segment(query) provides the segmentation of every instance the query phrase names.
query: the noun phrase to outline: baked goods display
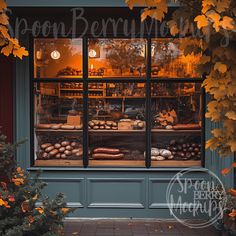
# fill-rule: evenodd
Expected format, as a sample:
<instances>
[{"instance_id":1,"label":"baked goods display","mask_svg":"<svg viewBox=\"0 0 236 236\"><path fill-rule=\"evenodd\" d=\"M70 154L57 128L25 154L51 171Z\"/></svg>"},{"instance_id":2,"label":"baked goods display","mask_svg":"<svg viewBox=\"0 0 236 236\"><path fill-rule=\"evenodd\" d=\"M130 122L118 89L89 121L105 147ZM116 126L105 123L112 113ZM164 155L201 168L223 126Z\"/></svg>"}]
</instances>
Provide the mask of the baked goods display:
<instances>
[{"instance_id":1,"label":"baked goods display","mask_svg":"<svg viewBox=\"0 0 236 236\"><path fill-rule=\"evenodd\" d=\"M96 120L92 120L88 122L88 125L89 129L98 130L117 130L118 128L117 122L112 121Z\"/></svg>"},{"instance_id":2,"label":"baked goods display","mask_svg":"<svg viewBox=\"0 0 236 236\"><path fill-rule=\"evenodd\" d=\"M35 125L35 128L41 130L39 129L44 129L59 130L82 130L83 126L82 124L78 125L62 124L39 124Z\"/></svg>"},{"instance_id":3,"label":"baked goods display","mask_svg":"<svg viewBox=\"0 0 236 236\"><path fill-rule=\"evenodd\" d=\"M169 111L165 110L163 110L155 115L154 118L154 128L157 128L172 129L174 124L177 122L177 114L175 110L173 109Z\"/></svg>"},{"instance_id":4,"label":"baked goods display","mask_svg":"<svg viewBox=\"0 0 236 236\"><path fill-rule=\"evenodd\" d=\"M41 159L45 160L50 159L82 159L83 153L83 148L81 143L77 141L70 141L65 139L55 142L51 142L43 143L40 145L40 149L37 153L37 159Z\"/></svg>"},{"instance_id":5,"label":"baked goods display","mask_svg":"<svg viewBox=\"0 0 236 236\"><path fill-rule=\"evenodd\" d=\"M174 160L200 160L201 158L201 145L200 143L195 141L191 141L191 139L184 139L180 138L182 139L174 139L170 141L168 149L168 151L169 149L174 157Z\"/></svg>"},{"instance_id":6,"label":"baked goods display","mask_svg":"<svg viewBox=\"0 0 236 236\"><path fill-rule=\"evenodd\" d=\"M97 147L99 148L95 148L92 153L92 159L97 160L117 160L122 159L124 158L124 154L122 153L120 149L114 148L109 148L101 147Z\"/></svg>"},{"instance_id":7,"label":"baked goods display","mask_svg":"<svg viewBox=\"0 0 236 236\"><path fill-rule=\"evenodd\" d=\"M66 67L58 71L57 75L58 77L61 76L82 76L82 71L71 67L69 66Z\"/></svg>"}]
</instances>

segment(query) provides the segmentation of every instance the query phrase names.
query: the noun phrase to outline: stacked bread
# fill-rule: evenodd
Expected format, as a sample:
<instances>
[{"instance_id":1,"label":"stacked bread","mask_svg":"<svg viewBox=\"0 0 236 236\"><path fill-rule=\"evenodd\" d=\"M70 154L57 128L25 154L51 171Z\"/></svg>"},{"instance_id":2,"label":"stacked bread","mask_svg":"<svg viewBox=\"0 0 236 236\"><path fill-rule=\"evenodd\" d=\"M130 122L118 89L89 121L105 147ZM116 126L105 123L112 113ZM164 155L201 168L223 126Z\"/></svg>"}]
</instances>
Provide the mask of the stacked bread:
<instances>
[{"instance_id":1,"label":"stacked bread","mask_svg":"<svg viewBox=\"0 0 236 236\"><path fill-rule=\"evenodd\" d=\"M40 146L41 148L38 154L38 158L41 159L74 159L72 158L78 159L82 158L83 154L83 149L81 144L77 142L63 141L62 142L54 143L44 143Z\"/></svg>"},{"instance_id":2,"label":"stacked bread","mask_svg":"<svg viewBox=\"0 0 236 236\"><path fill-rule=\"evenodd\" d=\"M61 124L37 124L35 127L35 128L40 129L45 129L60 130L79 130L83 128L82 123L81 125L77 125Z\"/></svg>"},{"instance_id":3,"label":"stacked bread","mask_svg":"<svg viewBox=\"0 0 236 236\"><path fill-rule=\"evenodd\" d=\"M118 128L118 126L116 122L112 121L95 120L94 120L90 120L92 121L89 121L88 126L89 124L89 129L98 130L117 130Z\"/></svg>"}]
</instances>

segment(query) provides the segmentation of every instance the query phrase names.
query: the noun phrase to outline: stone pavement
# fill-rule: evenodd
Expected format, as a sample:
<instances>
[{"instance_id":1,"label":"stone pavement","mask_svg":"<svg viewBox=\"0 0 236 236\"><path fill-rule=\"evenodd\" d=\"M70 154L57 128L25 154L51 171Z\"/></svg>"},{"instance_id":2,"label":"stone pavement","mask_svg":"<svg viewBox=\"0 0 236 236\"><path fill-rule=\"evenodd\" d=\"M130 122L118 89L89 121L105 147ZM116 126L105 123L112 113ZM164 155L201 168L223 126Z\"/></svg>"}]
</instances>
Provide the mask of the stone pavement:
<instances>
[{"instance_id":1,"label":"stone pavement","mask_svg":"<svg viewBox=\"0 0 236 236\"><path fill-rule=\"evenodd\" d=\"M65 235L68 236L130 236L200 236L218 236L222 235L212 227L201 229L191 229L173 221L143 220L121 220L94 220L71 220L65 222Z\"/></svg>"}]
</instances>

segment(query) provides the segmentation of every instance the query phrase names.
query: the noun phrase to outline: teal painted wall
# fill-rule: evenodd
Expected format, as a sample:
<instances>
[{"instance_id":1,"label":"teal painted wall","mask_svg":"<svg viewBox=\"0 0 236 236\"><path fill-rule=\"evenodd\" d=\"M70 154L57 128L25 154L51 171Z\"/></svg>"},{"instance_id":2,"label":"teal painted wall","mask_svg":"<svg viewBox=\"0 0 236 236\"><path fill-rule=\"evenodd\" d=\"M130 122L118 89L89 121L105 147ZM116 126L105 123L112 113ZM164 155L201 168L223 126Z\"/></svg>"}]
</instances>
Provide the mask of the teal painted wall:
<instances>
[{"instance_id":1,"label":"teal painted wall","mask_svg":"<svg viewBox=\"0 0 236 236\"><path fill-rule=\"evenodd\" d=\"M67 169L61 168L45 168L41 178L47 182L48 186L45 192L47 195L52 196L61 191L66 194L69 206L75 206L80 208L72 216L81 217L108 217L169 218L171 217L165 201L165 191L172 176L178 172L181 168L121 169L96 169L86 168L88 169L74 168ZM16 60L15 67L15 73L16 77L15 84L15 127L16 125L15 138L18 141L26 138L29 140L20 146L17 152L17 158L21 166L28 169L33 175L38 168L30 168L30 146L29 142L30 132L30 120L29 91L29 57L22 60ZM220 170L231 165L233 157L223 158L219 158L216 152L212 152L207 149L205 167L215 173L220 177L227 188L233 186L233 172L226 177L221 177ZM206 122L206 140L211 136L210 131L217 126L208 120ZM197 180L201 180L205 177L197 171L190 177ZM22 40L22 44L27 46L28 42L27 36Z\"/></svg>"}]
</instances>

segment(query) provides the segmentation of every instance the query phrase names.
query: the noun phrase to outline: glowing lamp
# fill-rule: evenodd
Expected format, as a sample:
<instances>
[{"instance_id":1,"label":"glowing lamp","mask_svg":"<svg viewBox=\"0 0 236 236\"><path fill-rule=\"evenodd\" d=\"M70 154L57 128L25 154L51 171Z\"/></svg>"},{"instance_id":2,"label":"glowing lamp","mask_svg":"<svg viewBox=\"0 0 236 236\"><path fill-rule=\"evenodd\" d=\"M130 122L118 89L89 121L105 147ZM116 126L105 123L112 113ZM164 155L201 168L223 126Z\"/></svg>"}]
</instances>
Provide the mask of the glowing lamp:
<instances>
[{"instance_id":1,"label":"glowing lamp","mask_svg":"<svg viewBox=\"0 0 236 236\"><path fill-rule=\"evenodd\" d=\"M59 59L61 55L59 51L55 50L51 52L51 58L55 60Z\"/></svg>"}]
</instances>

